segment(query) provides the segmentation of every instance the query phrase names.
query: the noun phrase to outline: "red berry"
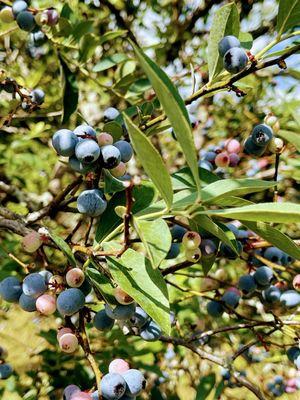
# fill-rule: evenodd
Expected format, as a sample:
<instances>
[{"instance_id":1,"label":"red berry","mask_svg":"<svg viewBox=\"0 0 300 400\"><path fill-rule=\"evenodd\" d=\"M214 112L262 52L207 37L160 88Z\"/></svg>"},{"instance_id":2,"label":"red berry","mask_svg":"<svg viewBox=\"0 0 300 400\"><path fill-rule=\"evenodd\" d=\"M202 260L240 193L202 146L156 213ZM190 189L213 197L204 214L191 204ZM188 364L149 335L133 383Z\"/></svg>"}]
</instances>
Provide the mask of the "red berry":
<instances>
[{"instance_id":1,"label":"red berry","mask_svg":"<svg viewBox=\"0 0 300 400\"><path fill-rule=\"evenodd\" d=\"M222 152L218 154L215 159L215 165L218 167L223 167L221 168L227 167L229 166L230 160L228 153Z\"/></svg>"}]
</instances>

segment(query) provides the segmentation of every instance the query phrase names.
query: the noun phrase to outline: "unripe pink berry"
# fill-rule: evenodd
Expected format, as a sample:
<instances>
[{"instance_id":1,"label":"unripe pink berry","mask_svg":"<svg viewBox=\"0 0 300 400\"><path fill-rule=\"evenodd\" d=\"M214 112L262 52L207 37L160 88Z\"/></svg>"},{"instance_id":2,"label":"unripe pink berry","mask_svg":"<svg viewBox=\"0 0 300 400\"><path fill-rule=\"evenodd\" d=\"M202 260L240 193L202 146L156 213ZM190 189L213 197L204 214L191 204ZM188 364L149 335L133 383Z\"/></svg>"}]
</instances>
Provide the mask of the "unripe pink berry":
<instances>
[{"instance_id":1,"label":"unripe pink berry","mask_svg":"<svg viewBox=\"0 0 300 400\"><path fill-rule=\"evenodd\" d=\"M201 252L199 248L195 248L197 249L189 250L188 250L185 252L186 260L190 262L194 262L195 263L199 261L201 257Z\"/></svg>"},{"instance_id":2,"label":"unripe pink berry","mask_svg":"<svg viewBox=\"0 0 300 400\"><path fill-rule=\"evenodd\" d=\"M129 363L126 361L122 359L114 359L109 365L109 373L116 373L120 374L124 373L130 369Z\"/></svg>"},{"instance_id":3,"label":"unripe pink berry","mask_svg":"<svg viewBox=\"0 0 300 400\"><path fill-rule=\"evenodd\" d=\"M69 333L73 333L72 329L67 327L62 327L61 329L60 327L57 333L57 340L61 339L59 338L62 337L64 334Z\"/></svg>"},{"instance_id":4,"label":"unripe pink berry","mask_svg":"<svg viewBox=\"0 0 300 400\"><path fill-rule=\"evenodd\" d=\"M182 243L184 247L188 250L193 250L200 246L201 241L201 237L197 232L191 231L187 231L184 235L182 239Z\"/></svg>"},{"instance_id":5,"label":"unripe pink berry","mask_svg":"<svg viewBox=\"0 0 300 400\"><path fill-rule=\"evenodd\" d=\"M40 236L38 232L33 231L24 236L21 243L23 248L26 252L31 253L35 252L42 244L42 241Z\"/></svg>"},{"instance_id":6,"label":"unripe pink berry","mask_svg":"<svg viewBox=\"0 0 300 400\"><path fill-rule=\"evenodd\" d=\"M50 315L54 313L56 310L56 297L53 296L48 294L44 294L39 297L38 297L36 301L36 305L37 311L38 311L42 314L46 315Z\"/></svg>"},{"instance_id":7,"label":"unripe pink berry","mask_svg":"<svg viewBox=\"0 0 300 400\"><path fill-rule=\"evenodd\" d=\"M85 276L83 271L79 268L73 268L69 270L66 275L66 281L69 287L77 288L81 286L85 279Z\"/></svg>"},{"instance_id":8,"label":"unripe pink berry","mask_svg":"<svg viewBox=\"0 0 300 400\"><path fill-rule=\"evenodd\" d=\"M297 289L295 290L300 291L300 274L299 274L295 276L293 280L293 285L294 289Z\"/></svg>"},{"instance_id":9,"label":"unripe pink berry","mask_svg":"<svg viewBox=\"0 0 300 400\"><path fill-rule=\"evenodd\" d=\"M239 141L235 139L228 139L230 140L226 141L225 147L228 153L239 153L241 148L241 145Z\"/></svg>"},{"instance_id":10,"label":"unripe pink berry","mask_svg":"<svg viewBox=\"0 0 300 400\"><path fill-rule=\"evenodd\" d=\"M91 400L92 398L91 394L84 392L77 392L72 395L70 400Z\"/></svg>"},{"instance_id":11,"label":"unripe pink berry","mask_svg":"<svg viewBox=\"0 0 300 400\"><path fill-rule=\"evenodd\" d=\"M235 153L231 153L229 156L230 161L229 166L232 167L236 167L238 164L240 160L240 157Z\"/></svg>"},{"instance_id":12,"label":"unripe pink berry","mask_svg":"<svg viewBox=\"0 0 300 400\"><path fill-rule=\"evenodd\" d=\"M221 168L227 167L229 166L230 160L229 156L226 152L222 152L218 154L215 159L215 165L218 167L223 167Z\"/></svg>"},{"instance_id":13,"label":"unripe pink berry","mask_svg":"<svg viewBox=\"0 0 300 400\"><path fill-rule=\"evenodd\" d=\"M58 22L59 18L59 15L56 9L49 9L45 12L47 15L47 25L51 26L55 26Z\"/></svg>"},{"instance_id":14,"label":"unripe pink berry","mask_svg":"<svg viewBox=\"0 0 300 400\"><path fill-rule=\"evenodd\" d=\"M120 162L118 166L110 170L111 174L116 177L120 177L124 175L126 172L126 164L122 162Z\"/></svg>"},{"instance_id":15,"label":"unripe pink berry","mask_svg":"<svg viewBox=\"0 0 300 400\"><path fill-rule=\"evenodd\" d=\"M97 134L97 139L99 146L112 145L113 143L113 139L112 135L109 134L105 132L101 132L103 133Z\"/></svg>"},{"instance_id":16,"label":"unripe pink berry","mask_svg":"<svg viewBox=\"0 0 300 400\"><path fill-rule=\"evenodd\" d=\"M70 353L71 353L75 352L78 347L78 340L75 334L71 333L66 333L60 337L59 340L59 346L63 352Z\"/></svg>"},{"instance_id":17,"label":"unripe pink berry","mask_svg":"<svg viewBox=\"0 0 300 400\"><path fill-rule=\"evenodd\" d=\"M119 287L118 287L114 289L114 296L118 303L125 305L130 304L134 302L134 299Z\"/></svg>"},{"instance_id":18,"label":"unripe pink berry","mask_svg":"<svg viewBox=\"0 0 300 400\"><path fill-rule=\"evenodd\" d=\"M73 395L77 392L79 392L81 391L79 387L75 385L71 384L72 385L69 385L65 388L63 393L64 397L64 399L69 400L70 400L72 395Z\"/></svg>"}]
</instances>

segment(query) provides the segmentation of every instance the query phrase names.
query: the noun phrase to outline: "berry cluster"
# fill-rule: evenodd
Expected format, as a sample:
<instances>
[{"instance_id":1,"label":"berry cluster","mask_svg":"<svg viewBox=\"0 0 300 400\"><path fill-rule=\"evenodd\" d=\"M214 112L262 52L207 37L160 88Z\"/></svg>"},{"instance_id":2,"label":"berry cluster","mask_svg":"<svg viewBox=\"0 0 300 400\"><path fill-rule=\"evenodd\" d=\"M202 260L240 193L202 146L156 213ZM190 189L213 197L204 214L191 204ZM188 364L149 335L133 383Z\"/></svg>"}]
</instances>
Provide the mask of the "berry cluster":
<instances>
[{"instance_id":1,"label":"berry cluster","mask_svg":"<svg viewBox=\"0 0 300 400\"><path fill-rule=\"evenodd\" d=\"M281 396L285 393L293 393L300 389L300 378L293 378L285 380L283 376L277 375L271 380L273 381L268 382L267 387L268 391L275 397L279 397Z\"/></svg>"},{"instance_id":2,"label":"berry cluster","mask_svg":"<svg viewBox=\"0 0 300 400\"><path fill-rule=\"evenodd\" d=\"M228 139L224 144L224 146L220 147L212 147L207 151L201 150L199 154L200 157L199 166L207 170L212 171L216 168L236 167L239 163L240 159L239 153L241 149L241 145L237 139Z\"/></svg>"},{"instance_id":3,"label":"berry cluster","mask_svg":"<svg viewBox=\"0 0 300 400\"><path fill-rule=\"evenodd\" d=\"M246 66L248 62L248 57L245 51L241 48L241 44L239 40L234 36L230 35L225 37L218 43L218 48L220 56L223 57L223 64L225 69L229 72L234 74L239 72L243 70Z\"/></svg>"},{"instance_id":4,"label":"berry cluster","mask_svg":"<svg viewBox=\"0 0 300 400\"><path fill-rule=\"evenodd\" d=\"M3 348L0 345L0 380L8 379L12 374L13 373L13 369L10 364L5 361L5 360L7 356L7 351Z\"/></svg>"},{"instance_id":5,"label":"berry cluster","mask_svg":"<svg viewBox=\"0 0 300 400\"><path fill-rule=\"evenodd\" d=\"M143 374L139 370L130 368L129 363L122 359L114 359L109 365L109 373L103 376L101 382L101 394L104 400L133 400L146 388L146 381ZM98 400L99 398L98 390L92 392L83 392L77 385L70 385L65 388L63 396L63 400Z\"/></svg>"}]
</instances>

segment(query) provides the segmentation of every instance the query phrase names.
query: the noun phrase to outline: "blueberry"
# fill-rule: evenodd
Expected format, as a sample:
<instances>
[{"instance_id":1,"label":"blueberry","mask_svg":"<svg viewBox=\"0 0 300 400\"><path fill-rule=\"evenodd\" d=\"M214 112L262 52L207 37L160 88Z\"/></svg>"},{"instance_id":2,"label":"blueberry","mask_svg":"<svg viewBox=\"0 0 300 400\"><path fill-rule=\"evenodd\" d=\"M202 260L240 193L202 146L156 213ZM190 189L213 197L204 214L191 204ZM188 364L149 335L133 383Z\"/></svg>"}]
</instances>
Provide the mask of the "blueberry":
<instances>
[{"instance_id":1,"label":"blueberry","mask_svg":"<svg viewBox=\"0 0 300 400\"><path fill-rule=\"evenodd\" d=\"M46 282L45 284L45 279L38 273L32 273L28 275L24 278L24 279L22 288L25 295L30 296L36 298L43 294L47 289Z\"/></svg>"},{"instance_id":2,"label":"blueberry","mask_svg":"<svg viewBox=\"0 0 300 400\"><path fill-rule=\"evenodd\" d=\"M235 167L239 164L240 160L240 158L236 153L233 153L229 154L229 166L233 168L234 167Z\"/></svg>"},{"instance_id":3,"label":"blueberry","mask_svg":"<svg viewBox=\"0 0 300 400\"><path fill-rule=\"evenodd\" d=\"M22 288L20 283L18 279L14 277L7 277L0 282L0 294L3 299L8 302L18 302L19 299L22 293Z\"/></svg>"},{"instance_id":4,"label":"blueberry","mask_svg":"<svg viewBox=\"0 0 300 400\"><path fill-rule=\"evenodd\" d=\"M254 278L257 283L258 284L262 286L268 286L271 282L273 278L273 273L272 269L266 266L261 266L263 267L259 267L254 274Z\"/></svg>"},{"instance_id":5,"label":"blueberry","mask_svg":"<svg viewBox=\"0 0 300 400\"><path fill-rule=\"evenodd\" d=\"M222 378L225 380L230 380L231 376L231 372L227 369L223 368L221 371Z\"/></svg>"},{"instance_id":6,"label":"blueberry","mask_svg":"<svg viewBox=\"0 0 300 400\"><path fill-rule=\"evenodd\" d=\"M65 129L61 129L54 134L52 140L52 144L57 153L62 156L72 156L75 152L75 148L78 142L78 139L76 135L71 130Z\"/></svg>"},{"instance_id":7,"label":"blueberry","mask_svg":"<svg viewBox=\"0 0 300 400\"><path fill-rule=\"evenodd\" d=\"M167 252L166 259L173 259L177 257L179 255L180 251L180 247L179 243L172 243L168 253Z\"/></svg>"},{"instance_id":8,"label":"blueberry","mask_svg":"<svg viewBox=\"0 0 300 400\"><path fill-rule=\"evenodd\" d=\"M284 266L286 266L293 262L294 260L290 255L284 252L283 253L281 259L281 264Z\"/></svg>"},{"instance_id":9,"label":"blueberry","mask_svg":"<svg viewBox=\"0 0 300 400\"><path fill-rule=\"evenodd\" d=\"M219 42L218 47L219 53L221 57L224 57L225 53L230 49L234 47L241 47L240 41L234 36L233 35L229 35L224 37L223 37L221 41Z\"/></svg>"},{"instance_id":10,"label":"blueberry","mask_svg":"<svg viewBox=\"0 0 300 400\"><path fill-rule=\"evenodd\" d=\"M126 387L126 383L124 379L120 374L114 373L109 373L105 375L104 375L101 381L101 388L102 396L107 400L117 400L121 398L125 393Z\"/></svg>"},{"instance_id":11,"label":"blueberry","mask_svg":"<svg viewBox=\"0 0 300 400\"><path fill-rule=\"evenodd\" d=\"M288 290L284 292L283 292L280 297L280 303L284 306L290 308L292 308L298 306L300 303L300 293L294 290Z\"/></svg>"},{"instance_id":12,"label":"blueberry","mask_svg":"<svg viewBox=\"0 0 300 400\"><path fill-rule=\"evenodd\" d=\"M287 350L287 356L290 361L294 362L300 355L300 348L295 346L292 347Z\"/></svg>"},{"instance_id":13,"label":"blueberry","mask_svg":"<svg viewBox=\"0 0 300 400\"><path fill-rule=\"evenodd\" d=\"M222 297L221 299L227 306L231 308L235 308L237 307L239 303L240 297L236 292L232 291L226 291Z\"/></svg>"},{"instance_id":14,"label":"blueberry","mask_svg":"<svg viewBox=\"0 0 300 400\"><path fill-rule=\"evenodd\" d=\"M217 247L213 240L209 239L204 239L201 241L200 248L202 255L202 257L207 258L208 258L216 254L217 252Z\"/></svg>"},{"instance_id":15,"label":"blueberry","mask_svg":"<svg viewBox=\"0 0 300 400\"><path fill-rule=\"evenodd\" d=\"M236 238L237 238L238 234L239 234L239 230L234 224L230 223L229 223L225 225L227 226L227 228L233 233Z\"/></svg>"},{"instance_id":16,"label":"blueberry","mask_svg":"<svg viewBox=\"0 0 300 400\"><path fill-rule=\"evenodd\" d=\"M108 107L104 112L104 118L106 121L110 121L114 120L118 117L120 113L119 112L116 108L112 107Z\"/></svg>"},{"instance_id":17,"label":"blueberry","mask_svg":"<svg viewBox=\"0 0 300 400\"><path fill-rule=\"evenodd\" d=\"M36 27L36 24L35 19L32 13L28 11L22 11L17 15L16 19L17 23L21 29L25 31L30 32Z\"/></svg>"},{"instance_id":18,"label":"blueberry","mask_svg":"<svg viewBox=\"0 0 300 400\"><path fill-rule=\"evenodd\" d=\"M237 73L243 70L246 66L248 62L248 58L247 55L244 50L238 47L233 47L226 52L223 59L224 65L224 67L228 72L233 73Z\"/></svg>"},{"instance_id":19,"label":"blueberry","mask_svg":"<svg viewBox=\"0 0 300 400\"><path fill-rule=\"evenodd\" d=\"M207 303L207 311L210 316L215 317L219 317L223 314L224 310L224 309L221 303L217 301L212 300Z\"/></svg>"},{"instance_id":20,"label":"blueberry","mask_svg":"<svg viewBox=\"0 0 300 400\"><path fill-rule=\"evenodd\" d=\"M72 156L71 158L70 156L68 163L71 168L75 171L83 175L91 171L95 167L94 164L85 164L79 161L76 157L77 156Z\"/></svg>"},{"instance_id":21,"label":"blueberry","mask_svg":"<svg viewBox=\"0 0 300 400\"><path fill-rule=\"evenodd\" d=\"M39 105L43 103L44 102L45 94L43 90L39 88L35 88L31 93L31 97L33 102Z\"/></svg>"},{"instance_id":22,"label":"blueberry","mask_svg":"<svg viewBox=\"0 0 300 400\"><path fill-rule=\"evenodd\" d=\"M6 379L10 377L12 375L13 371L13 370L10 364L4 363L5 364L0 364L0 379Z\"/></svg>"},{"instance_id":23,"label":"blueberry","mask_svg":"<svg viewBox=\"0 0 300 400\"><path fill-rule=\"evenodd\" d=\"M116 142L113 145L118 148L121 154L121 161L125 163L126 163L132 158L133 152L132 146L127 141L121 140Z\"/></svg>"},{"instance_id":24,"label":"blueberry","mask_svg":"<svg viewBox=\"0 0 300 400\"><path fill-rule=\"evenodd\" d=\"M81 193L78 197L77 202L77 207L79 212L83 214L87 215L91 217L95 217L101 215L105 210L107 206L107 203L103 196L102 192L100 190L96 189L92 189L90 190L86 190Z\"/></svg>"},{"instance_id":25,"label":"blueberry","mask_svg":"<svg viewBox=\"0 0 300 400\"><path fill-rule=\"evenodd\" d=\"M263 147L265 148L269 143L273 137L273 132L272 128L265 124L260 124L255 126L251 133L251 138L254 144L259 147Z\"/></svg>"},{"instance_id":26,"label":"blueberry","mask_svg":"<svg viewBox=\"0 0 300 400\"><path fill-rule=\"evenodd\" d=\"M105 311L106 310L102 310L96 313L94 318L93 323L96 329L101 330L99 331L111 330L113 326L115 321L109 317L108 316Z\"/></svg>"},{"instance_id":27,"label":"blueberry","mask_svg":"<svg viewBox=\"0 0 300 400\"><path fill-rule=\"evenodd\" d=\"M64 389L63 396L63 400L71 400L72 395L76 393L76 392L80 392L80 388L78 386L74 385L69 385Z\"/></svg>"},{"instance_id":28,"label":"blueberry","mask_svg":"<svg viewBox=\"0 0 300 400\"><path fill-rule=\"evenodd\" d=\"M222 243L220 247L220 255L223 257L230 259L235 259L239 256L227 245L228 244ZM238 252L240 255L243 249L242 243L239 241L237 241Z\"/></svg>"},{"instance_id":29,"label":"blueberry","mask_svg":"<svg viewBox=\"0 0 300 400\"><path fill-rule=\"evenodd\" d=\"M249 155L259 156L263 155L266 149L266 147L262 147L255 144L253 141L251 136L249 136L246 140L244 146L244 152Z\"/></svg>"},{"instance_id":30,"label":"blueberry","mask_svg":"<svg viewBox=\"0 0 300 400\"><path fill-rule=\"evenodd\" d=\"M216 153L212 151L207 151L209 152L206 152L203 158L204 161L207 161L211 163L214 163L215 159L217 155Z\"/></svg>"},{"instance_id":31,"label":"blueberry","mask_svg":"<svg viewBox=\"0 0 300 400\"><path fill-rule=\"evenodd\" d=\"M96 138L96 131L90 126L86 124L83 124L78 126L74 129L74 133L78 136L84 136L86 135L91 136Z\"/></svg>"},{"instance_id":32,"label":"blueberry","mask_svg":"<svg viewBox=\"0 0 300 400\"><path fill-rule=\"evenodd\" d=\"M278 301L280 300L281 292L279 288L273 285L264 290L262 292L263 299L269 303L273 303Z\"/></svg>"},{"instance_id":33,"label":"blueberry","mask_svg":"<svg viewBox=\"0 0 300 400\"><path fill-rule=\"evenodd\" d=\"M270 247L266 249L264 253L264 258L265 258L277 264L281 264L281 260L283 255L283 252L279 249L275 247Z\"/></svg>"},{"instance_id":34,"label":"blueberry","mask_svg":"<svg viewBox=\"0 0 300 400\"><path fill-rule=\"evenodd\" d=\"M176 224L171 228L170 233L171 231L172 241L175 242L181 242L183 237L187 230L187 229L179 225Z\"/></svg>"},{"instance_id":35,"label":"blueberry","mask_svg":"<svg viewBox=\"0 0 300 400\"><path fill-rule=\"evenodd\" d=\"M46 35L40 30L35 31L30 34L30 39L35 46L39 46L43 44L47 39Z\"/></svg>"},{"instance_id":36,"label":"blueberry","mask_svg":"<svg viewBox=\"0 0 300 400\"><path fill-rule=\"evenodd\" d=\"M244 294L248 294L251 293L256 290L257 285L256 284L255 280L252 275L245 275L241 276L238 283L238 287Z\"/></svg>"},{"instance_id":37,"label":"blueberry","mask_svg":"<svg viewBox=\"0 0 300 400\"><path fill-rule=\"evenodd\" d=\"M159 326L152 320L151 320L143 327L140 333L141 338L145 340L146 341L155 341L159 339L162 333L162 332Z\"/></svg>"},{"instance_id":38,"label":"blueberry","mask_svg":"<svg viewBox=\"0 0 300 400\"><path fill-rule=\"evenodd\" d=\"M145 389L146 385L146 381L143 374L139 371L136 369L130 369L122 375L126 383L126 390L125 395L127 395L131 397L137 396Z\"/></svg>"},{"instance_id":39,"label":"blueberry","mask_svg":"<svg viewBox=\"0 0 300 400\"><path fill-rule=\"evenodd\" d=\"M31 296L25 295L23 292L19 299L19 304L21 308L25 311L29 312L33 312L36 311L36 299Z\"/></svg>"},{"instance_id":40,"label":"blueberry","mask_svg":"<svg viewBox=\"0 0 300 400\"><path fill-rule=\"evenodd\" d=\"M129 320L129 324L133 327L141 328L145 325L149 318L148 314L144 311L141 307L137 306L134 313L130 318Z\"/></svg>"},{"instance_id":41,"label":"blueberry","mask_svg":"<svg viewBox=\"0 0 300 400\"><path fill-rule=\"evenodd\" d=\"M79 288L83 293L86 296L91 292L92 288L92 287L88 280L86 278L83 283Z\"/></svg>"},{"instance_id":42,"label":"blueberry","mask_svg":"<svg viewBox=\"0 0 300 400\"><path fill-rule=\"evenodd\" d=\"M108 316L112 319L121 320L125 320L129 319L134 315L136 307L135 303L130 303L132 304L124 305L118 305L113 309L108 305L106 303L105 307L105 311Z\"/></svg>"},{"instance_id":43,"label":"blueberry","mask_svg":"<svg viewBox=\"0 0 300 400\"><path fill-rule=\"evenodd\" d=\"M20 12L25 11L28 9L28 4L24 1L14 1L12 5L12 9L14 16L17 16Z\"/></svg>"},{"instance_id":44,"label":"blueberry","mask_svg":"<svg viewBox=\"0 0 300 400\"><path fill-rule=\"evenodd\" d=\"M213 169L213 165L209 162L205 160L199 160L198 165L199 167L209 171L212 171Z\"/></svg>"},{"instance_id":45,"label":"blueberry","mask_svg":"<svg viewBox=\"0 0 300 400\"><path fill-rule=\"evenodd\" d=\"M103 167L109 169L116 167L120 162L121 160L121 154L118 148L113 145L108 145L101 147L102 159L103 163Z\"/></svg>"},{"instance_id":46,"label":"blueberry","mask_svg":"<svg viewBox=\"0 0 300 400\"><path fill-rule=\"evenodd\" d=\"M100 148L96 141L95 141L91 139L84 139L86 140L79 141L76 146L75 150L75 154L78 160L83 163L90 164L96 161L99 157L101 153Z\"/></svg>"},{"instance_id":47,"label":"blueberry","mask_svg":"<svg viewBox=\"0 0 300 400\"><path fill-rule=\"evenodd\" d=\"M83 293L80 289L76 288L71 288L65 290L58 295L57 300L57 308L61 315L66 316L70 316L76 313L77 312L84 306L85 302L85 297Z\"/></svg>"}]
</instances>

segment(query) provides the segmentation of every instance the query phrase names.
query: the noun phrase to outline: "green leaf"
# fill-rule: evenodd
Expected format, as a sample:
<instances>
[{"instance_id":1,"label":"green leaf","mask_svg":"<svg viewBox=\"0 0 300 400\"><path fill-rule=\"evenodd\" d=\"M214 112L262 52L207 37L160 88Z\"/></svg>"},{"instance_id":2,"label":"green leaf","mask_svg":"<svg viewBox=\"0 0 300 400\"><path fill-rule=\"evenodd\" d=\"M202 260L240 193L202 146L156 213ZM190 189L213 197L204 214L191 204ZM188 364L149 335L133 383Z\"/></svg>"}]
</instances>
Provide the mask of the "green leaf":
<instances>
[{"instance_id":1,"label":"green leaf","mask_svg":"<svg viewBox=\"0 0 300 400\"><path fill-rule=\"evenodd\" d=\"M170 312L167 287L165 282L159 270L152 268L150 261L141 254L129 248L120 258L107 257L108 266L113 277L117 284L137 302L162 329L166 334L170 334L171 327L170 320Z\"/></svg>"},{"instance_id":2,"label":"green leaf","mask_svg":"<svg viewBox=\"0 0 300 400\"><path fill-rule=\"evenodd\" d=\"M217 257L215 253L214 255L213 255L206 257L202 257L201 262L202 269L205 275L207 275L210 270L213 266Z\"/></svg>"},{"instance_id":3,"label":"green leaf","mask_svg":"<svg viewBox=\"0 0 300 400\"><path fill-rule=\"evenodd\" d=\"M105 57L93 67L93 71L95 72L99 72L104 71L110 68L123 62L128 60L128 58L125 54L119 53L117 53L110 56Z\"/></svg>"},{"instance_id":4,"label":"green leaf","mask_svg":"<svg viewBox=\"0 0 300 400\"><path fill-rule=\"evenodd\" d=\"M170 176L165 166L159 153L148 138L142 133L136 125L132 122L128 116L124 112L123 117L133 146L145 171L159 191L162 197L165 201L168 207L170 208L172 204L173 198L173 193Z\"/></svg>"},{"instance_id":5,"label":"green leaf","mask_svg":"<svg viewBox=\"0 0 300 400\"><path fill-rule=\"evenodd\" d=\"M218 9L214 14L212 24L208 41L207 56L208 61L209 77L210 81L216 76L223 70L223 60L220 56L218 50L218 45L221 39L225 36L230 35L239 36L239 15L237 7L234 3L230 3Z\"/></svg>"},{"instance_id":6,"label":"green leaf","mask_svg":"<svg viewBox=\"0 0 300 400\"><path fill-rule=\"evenodd\" d=\"M98 41L95 35L91 34L92 33L87 33L81 38L79 46L79 61L81 62L85 62L89 60L93 55L97 46L98 46Z\"/></svg>"},{"instance_id":7,"label":"green leaf","mask_svg":"<svg viewBox=\"0 0 300 400\"><path fill-rule=\"evenodd\" d=\"M258 223L247 221L240 221L249 229L259 235L259 236L288 254L296 259L300 259L300 248L287 236L283 233L277 229L263 222L258 222Z\"/></svg>"},{"instance_id":8,"label":"green leaf","mask_svg":"<svg viewBox=\"0 0 300 400\"><path fill-rule=\"evenodd\" d=\"M76 261L71 249L67 243L59 236L53 233L54 232L49 232L49 234L54 243L56 244L65 255L72 266L76 266Z\"/></svg>"},{"instance_id":9,"label":"green leaf","mask_svg":"<svg viewBox=\"0 0 300 400\"><path fill-rule=\"evenodd\" d=\"M116 305L118 304L115 298L114 293L114 288L109 279L102 273L97 270L94 263L92 262L91 261L85 270L85 272L95 292L101 300L102 296L106 303L110 304L111 305Z\"/></svg>"},{"instance_id":10,"label":"green leaf","mask_svg":"<svg viewBox=\"0 0 300 400\"><path fill-rule=\"evenodd\" d=\"M166 256L171 246L172 237L171 236L170 230L166 222L162 219L158 219L151 221L142 220L134 219L134 225L140 238L146 249L152 265L155 268L157 268L161 262Z\"/></svg>"},{"instance_id":11,"label":"green leaf","mask_svg":"<svg viewBox=\"0 0 300 400\"><path fill-rule=\"evenodd\" d=\"M240 32L239 35L239 40L241 43L242 48L249 50L251 50L253 42L253 38L251 34L247 32Z\"/></svg>"},{"instance_id":12,"label":"green leaf","mask_svg":"<svg viewBox=\"0 0 300 400\"><path fill-rule=\"evenodd\" d=\"M109 31L105 33L105 34L101 36L99 43L100 45L108 41L116 39L118 37L125 35L127 32L127 30L118 30L116 31Z\"/></svg>"},{"instance_id":13,"label":"green leaf","mask_svg":"<svg viewBox=\"0 0 300 400\"><path fill-rule=\"evenodd\" d=\"M104 193L112 193L122 191L124 191L126 187L126 185L124 185L124 181L118 179L113 176L108 170L104 170Z\"/></svg>"},{"instance_id":14,"label":"green leaf","mask_svg":"<svg viewBox=\"0 0 300 400\"><path fill-rule=\"evenodd\" d=\"M252 179L222 179L224 180L219 180L209 185L202 189L202 197L203 203L213 203L216 201L229 196L240 196L265 190L273 187L277 184L273 181L268 181Z\"/></svg>"},{"instance_id":15,"label":"green leaf","mask_svg":"<svg viewBox=\"0 0 300 400\"><path fill-rule=\"evenodd\" d=\"M287 141L292 144L296 147L299 152L300 150L300 137L299 133L294 132L285 130L279 130L278 135Z\"/></svg>"},{"instance_id":16,"label":"green leaf","mask_svg":"<svg viewBox=\"0 0 300 400\"><path fill-rule=\"evenodd\" d=\"M278 32L278 36L281 36L282 34L296 26L299 26L300 14L300 0L280 0L278 13L276 31Z\"/></svg>"},{"instance_id":17,"label":"green leaf","mask_svg":"<svg viewBox=\"0 0 300 400\"><path fill-rule=\"evenodd\" d=\"M106 132L112 135L114 140L114 142L118 140L122 137L123 133L123 131L122 127L118 122L114 121L110 121L105 124L104 123L103 132Z\"/></svg>"},{"instance_id":18,"label":"green leaf","mask_svg":"<svg viewBox=\"0 0 300 400\"><path fill-rule=\"evenodd\" d=\"M199 192L200 192L200 182L198 172L198 168L196 152L190 123L188 113L183 100L179 94L178 90L173 84L165 72L160 68L134 44L131 42L137 57L142 67L150 81L163 108L173 128L185 156L187 162L191 170Z\"/></svg>"},{"instance_id":19,"label":"green leaf","mask_svg":"<svg viewBox=\"0 0 300 400\"><path fill-rule=\"evenodd\" d=\"M197 391L195 400L205 400L213 389L215 384L216 378L214 373L208 375L203 377L200 381L197 387Z\"/></svg>"},{"instance_id":20,"label":"green leaf","mask_svg":"<svg viewBox=\"0 0 300 400\"><path fill-rule=\"evenodd\" d=\"M91 21L81 21L77 23L76 23L74 27L72 35L75 40L78 41L86 34L92 32L93 22Z\"/></svg>"},{"instance_id":21,"label":"green leaf","mask_svg":"<svg viewBox=\"0 0 300 400\"><path fill-rule=\"evenodd\" d=\"M78 87L76 79L76 75L72 73L68 66L60 56L59 59L61 64L64 81L63 94L63 106L62 125L69 121L70 116L76 111L78 105L79 93Z\"/></svg>"},{"instance_id":22,"label":"green leaf","mask_svg":"<svg viewBox=\"0 0 300 400\"><path fill-rule=\"evenodd\" d=\"M248 221L258 221L289 224L288 223L300 223L300 205L286 202L287 203L263 203L250 205L236 208L220 210L212 210L200 211L201 214L205 214L210 215L216 217L218 216L231 219L236 219Z\"/></svg>"},{"instance_id":23,"label":"green leaf","mask_svg":"<svg viewBox=\"0 0 300 400\"><path fill-rule=\"evenodd\" d=\"M175 173L171 175L172 185L174 190L181 190L189 188L196 188L196 185L192 175L191 171L188 167L184 167ZM204 186L219 180L220 179L218 176L211 172L207 170L202 168L198 168L199 173L199 177L203 186Z\"/></svg>"}]
</instances>

